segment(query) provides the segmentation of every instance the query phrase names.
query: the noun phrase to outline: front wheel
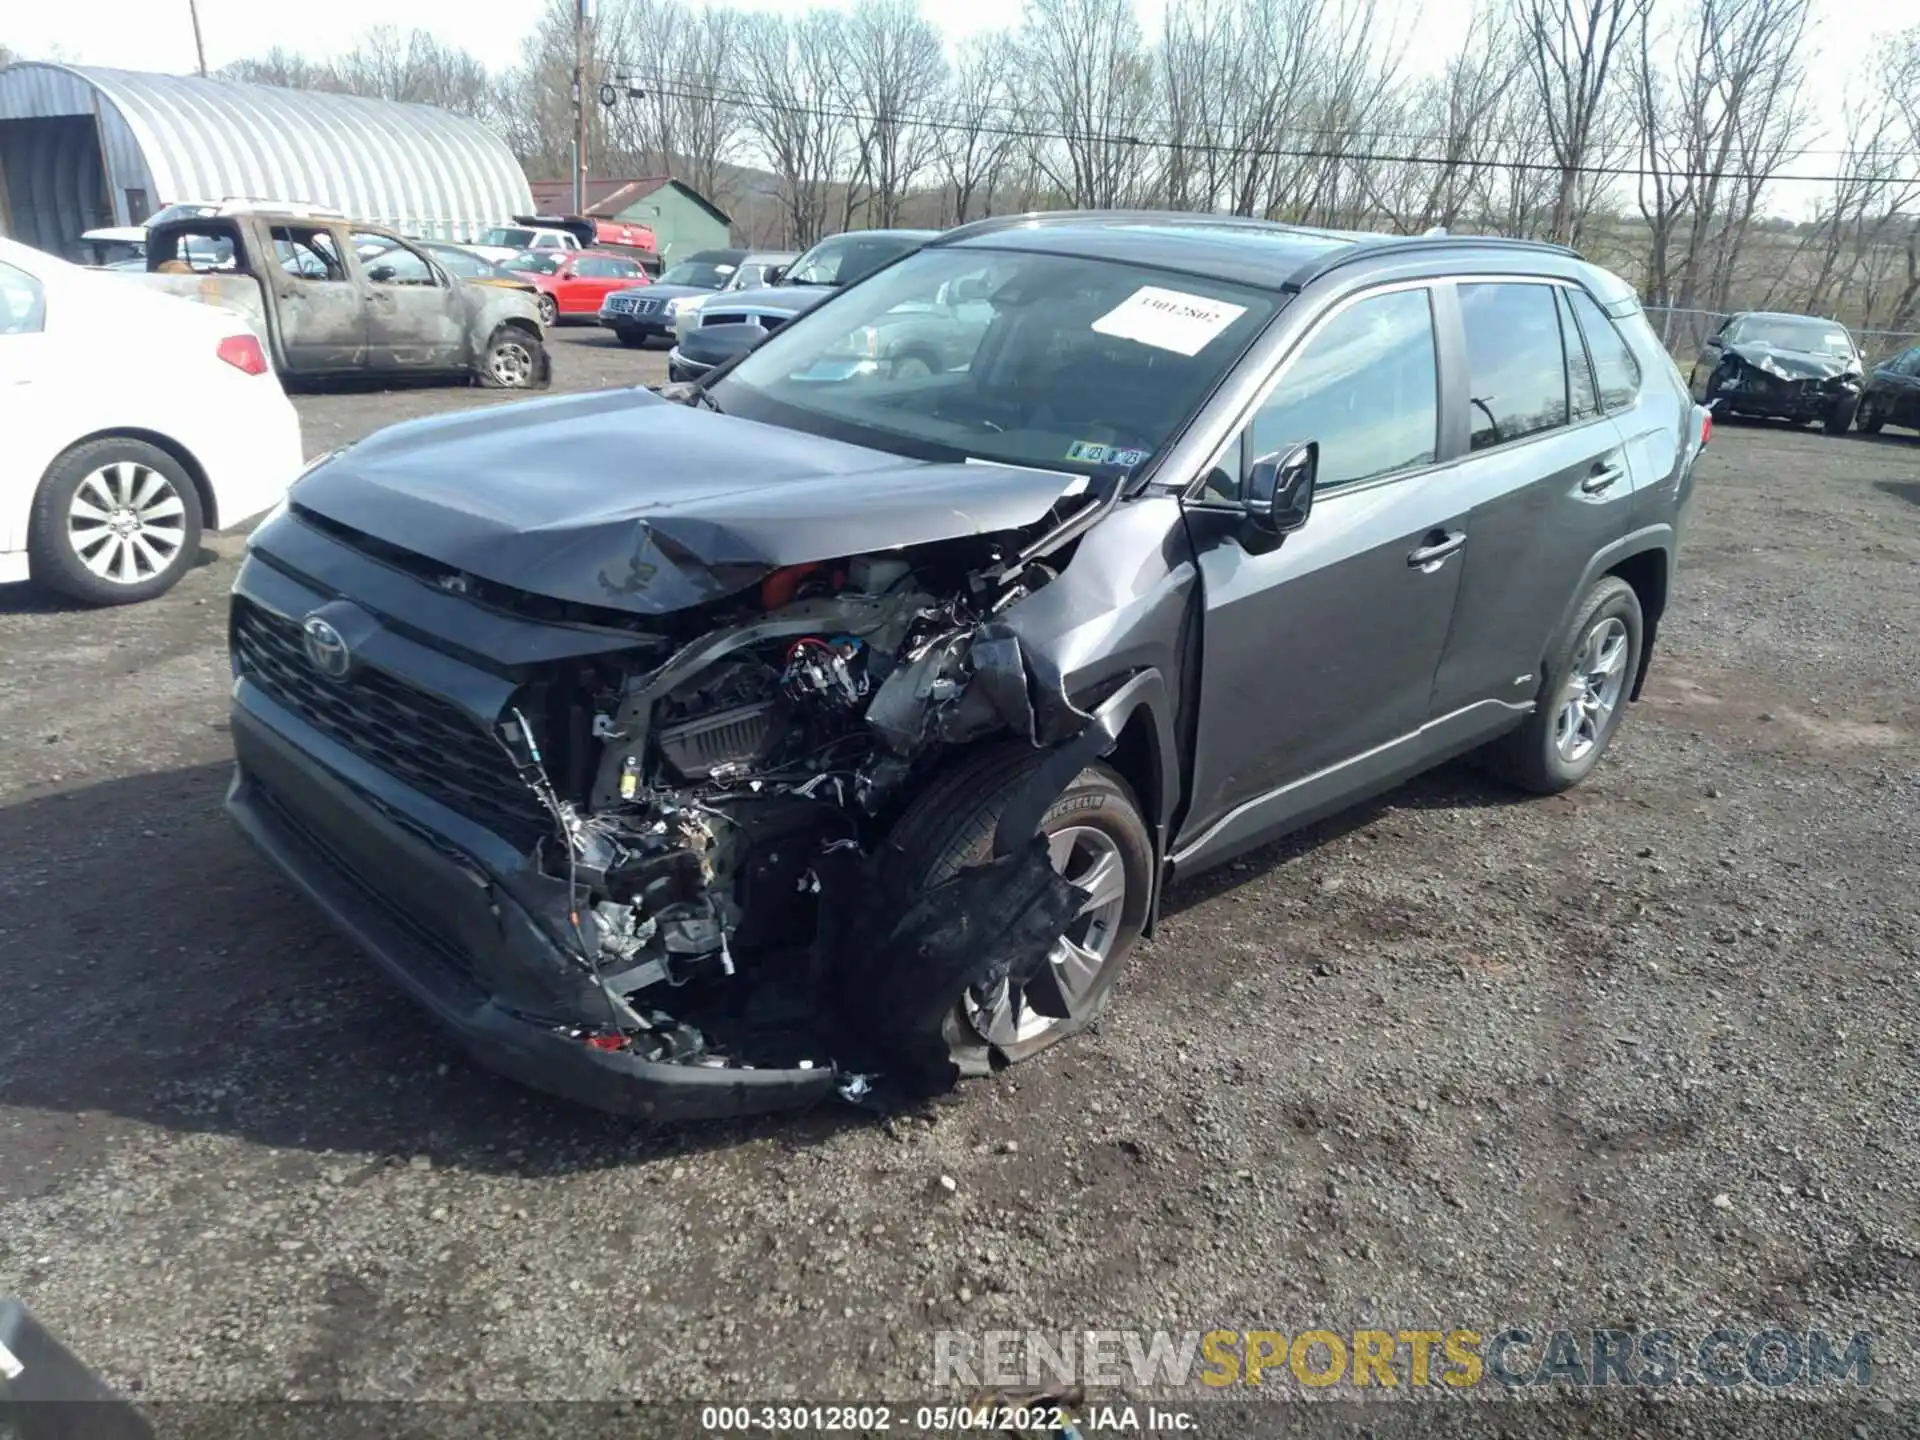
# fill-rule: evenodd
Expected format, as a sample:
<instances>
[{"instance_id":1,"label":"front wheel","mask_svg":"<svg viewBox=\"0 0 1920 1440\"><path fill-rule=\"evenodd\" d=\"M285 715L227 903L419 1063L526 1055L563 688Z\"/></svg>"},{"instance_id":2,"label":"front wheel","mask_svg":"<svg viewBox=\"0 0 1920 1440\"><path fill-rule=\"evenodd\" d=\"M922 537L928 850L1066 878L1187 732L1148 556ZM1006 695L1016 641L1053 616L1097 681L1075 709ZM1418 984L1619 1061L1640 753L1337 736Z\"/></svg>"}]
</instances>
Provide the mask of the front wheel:
<instances>
[{"instance_id":1,"label":"front wheel","mask_svg":"<svg viewBox=\"0 0 1920 1440\"><path fill-rule=\"evenodd\" d=\"M1628 691L1639 666L1645 625L1638 597L1630 584L1616 576L1606 576L1588 591L1549 659L1537 707L1524 725L1489 746L1485 756L1495 771L1516 786L1541 794L1559 793L1583 781L1599 763L1624 713Z\"/></svg>"},{"instance_id":2,"label":"front wheel","mask_svg":"<svg viewBox=\"0 0 1920 1440\"><path fill-rule=\"evenodd\" d=\"M1853 427L1859 403L1855 397L1844 397L1834 402L1826 414L1823 423L1824 432L1830 436L1844 435Z\"/></svg>"},{"instance_id":3,"label":"front wheel","mask_svg":"<svg viewBox=\"0 0 1920 1440\"><path fill-rule=\"evenodd\" d=\"M1039 1013L1007 979L957 984L951 994L921 996L884 1008L908 1032L894 1037L901 1052L921 1063L943 1056L951 1075L989 1074L995 1061L1020 1062L1085 1027L1103 1008L1145 925L1154 873L1151 834L1127 783L1106 764L1094 764L1082 771L1049 807L1039 823L1054 870L1085 893L1078 911L1046 959L1077 1020L1056 1019ZM904 814L887 841L887 880L900 894L918 895L991 858L998 817L1039 763L1039 752L1024 744L988 751L958 766L929 787ZM891 975L882 987L912 994L915 976Z\"/></svg>"},{"instance_id":4,"label":"front wheel","mask_svg":"<svg viewBox=\"0 0 1920 1440\"><path fill-rule=\"evenodd\" d=\"M1854 420L1854 428L1865 434L1878 434L1884 426L1885 420L1869 397L1863 397L1858 404Z\"/></svg>"},{"instance_id":5,"label":"front wheel","mask_svg":"<svg viewBox=\"0 0 1920 1440\"><path fill-rule=\"evenodd\" d=\"M627 327L616 329L615 333L618 340L623 346L630 348L646 348L649 342L650 336L648 332Z\"/></svg>"},{"instance_id":6,"label":"front wheel","mask_svg":"<svg viewBox=\"0 0 1920 1440\"><path fill-rule=\"evenodd\" d=\"M550 378L550 365L543 343L526 328L509 324L497 329L489 341L478 370L479 382L488 389L543 389Z\"/></svg>"},{"instance_id":7,"label":"front wheel","mask_svg":"<svg viewBox=\"0 0 1920 1440\"><path fill-rule=\"evenodd\" d=\"M172 588L194 561L203 532L198 489L175 457L146 442L117 438L86 443L69 450L52 464L37 490L30 516L28 541L30 574L49 588L86 603L101 605L127 604L154 598Z\"/></svg>"},{"instance_id":8,"label":"front wheel","mask_svg":"<svg viewBox=\"0 0 1920 1440\"><path fill-rule=\"evenodd\" d=\"M551 329L559 322L559 311L556 298L543 292L538 299L538 311L541 323L544 328Z\"/></svg>"}]
</instances>

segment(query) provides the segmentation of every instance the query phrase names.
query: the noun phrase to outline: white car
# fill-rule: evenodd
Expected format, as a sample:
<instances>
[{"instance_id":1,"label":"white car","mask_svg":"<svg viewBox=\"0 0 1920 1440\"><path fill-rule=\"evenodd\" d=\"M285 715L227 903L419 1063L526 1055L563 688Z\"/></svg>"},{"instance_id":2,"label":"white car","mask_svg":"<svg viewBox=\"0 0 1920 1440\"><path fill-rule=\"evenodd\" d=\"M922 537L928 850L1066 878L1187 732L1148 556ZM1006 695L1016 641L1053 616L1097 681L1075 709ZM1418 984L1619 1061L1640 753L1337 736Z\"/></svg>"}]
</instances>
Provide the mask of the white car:
<instances>
[{"instance_id":1,"label":"white car","mask_svg":"<svg viewBox=\"0 0 1920 1440\"><path fill-rule=\"evenodd\" d=\"M231 527L279 504L303 463L298 418L257 338L236 313L144 290L109 274L89 271L15 242L0 238L0 488L0 582L32 581L97 605L146 600L171 588L196 559L203 531Z\"/></svg>"},{"instance_id":2,"label":"white car","mask_svg":"<svg viewBox=\"0 0 1920 1440\"><path fill-rule=\"evenodd\" d=\"M492 226L478 240L463 247L484 258L500 263L526 252L577 250L582 248L579 238L566 230L514 223Z\"/></svg>"}]
</instances>

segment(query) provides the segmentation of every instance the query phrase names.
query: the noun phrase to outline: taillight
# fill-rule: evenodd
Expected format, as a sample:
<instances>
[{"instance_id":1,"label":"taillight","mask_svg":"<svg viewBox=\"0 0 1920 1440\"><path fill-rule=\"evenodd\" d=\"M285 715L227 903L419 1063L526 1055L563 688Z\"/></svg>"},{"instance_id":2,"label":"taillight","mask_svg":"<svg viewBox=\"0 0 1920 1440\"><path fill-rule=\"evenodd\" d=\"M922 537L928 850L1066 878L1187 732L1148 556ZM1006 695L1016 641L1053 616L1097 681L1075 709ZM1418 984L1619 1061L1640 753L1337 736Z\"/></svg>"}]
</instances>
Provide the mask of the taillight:
<instances>
[{"instance_id":1,"label":"taillight","mask_svg":"<svg viewBox=\"0 0 1920 1440\"><path fill-rule=\"evenodd\" d=\"M217 348L217 358L249 375L262 375L268 373L270 366L264 351L257 337L250 334L228 336L221 340Z\"/></svg>"},{"instance_id":2,"label":"taillight","mask_svg":"<svg viewBox=\"0 0 1920 1440\"><path fill-rule=\"evenodd\" d=\"M1700 442L1702 449L1706 446L1711 438L1713 427L1712 415L1711 410L1702 411Z\"/></svg>"}]
</instances>

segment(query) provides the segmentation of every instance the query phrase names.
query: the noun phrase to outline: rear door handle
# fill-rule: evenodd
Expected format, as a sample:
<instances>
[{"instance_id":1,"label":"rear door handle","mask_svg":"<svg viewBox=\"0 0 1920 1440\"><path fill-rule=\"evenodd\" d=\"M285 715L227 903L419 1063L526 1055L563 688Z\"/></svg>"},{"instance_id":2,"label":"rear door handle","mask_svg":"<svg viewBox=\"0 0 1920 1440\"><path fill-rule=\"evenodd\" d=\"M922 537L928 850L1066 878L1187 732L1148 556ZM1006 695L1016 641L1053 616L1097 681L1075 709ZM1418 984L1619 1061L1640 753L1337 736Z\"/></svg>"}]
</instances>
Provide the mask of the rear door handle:
<instances>
[{"instance_id":1,"label":"rear door handle","mask_svg":"<svg viewBox=\"0 0 1920 1440\"><path fill-rule=\"evenodd\" d=\"M1611 488L1624 474L1623 467L1616 463L1597 466L1580 484L1581 492L1588 494L1600 494Z\"/></svg>"},{"instance_id":2,"label":"rear door handle","mask_svg":"<svg viewBox=\"0 0 1920 1440\"><path fill-rule=\"evenodd\" d=\"M1430 572L1438 568L1441 562L1464 546L1467 537L1464 531L1435 530L1428 533L1420 546L1408 553L1407 562L1409 566Z\"/></svg>"}]
</instances>

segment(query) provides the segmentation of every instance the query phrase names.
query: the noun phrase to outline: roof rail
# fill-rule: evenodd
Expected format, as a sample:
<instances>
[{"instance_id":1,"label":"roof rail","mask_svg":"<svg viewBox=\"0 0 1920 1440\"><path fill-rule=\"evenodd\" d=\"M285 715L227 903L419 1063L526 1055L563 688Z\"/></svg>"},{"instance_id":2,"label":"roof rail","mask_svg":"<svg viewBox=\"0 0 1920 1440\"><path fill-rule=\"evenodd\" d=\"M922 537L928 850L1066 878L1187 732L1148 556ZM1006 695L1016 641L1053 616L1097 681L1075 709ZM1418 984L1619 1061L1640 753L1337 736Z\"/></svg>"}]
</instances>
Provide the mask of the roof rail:
<instances>
[{"instance_id":1,"label":"roof rail","mask_svg":"<svg viewBox=\"0 0 1920 1440\"><path fill-rule=\"evenodd\" d=\"M1356 238L1348 248L1317 257L1303 265L1285 281L1287 288L1299 289L1344 265L1390 253L1396 255L1412 252L1453 251L1482 248L1552 254L1577 260L1584 259L1575 249L1552 242L1496 236L1422 234L1418 236L1370 235Z\"/></svg>"},{"instance_id":2,"label":"roof rail","mask_svg":"<svg viewBox=\"0 0 1920 1440\"><path fill-rule=\"evenodd\" d=\"M989 217L957 226L942 233L927 246L934 247L1011 229L1054 224L1094 221L1128 221L1158 223L1196 223L1224 229L1248 229L1351 238L1338 232L1239 215L1214 213L1143 209L1094 209L1026 212Z\"/></svg>"}]
</instances>

